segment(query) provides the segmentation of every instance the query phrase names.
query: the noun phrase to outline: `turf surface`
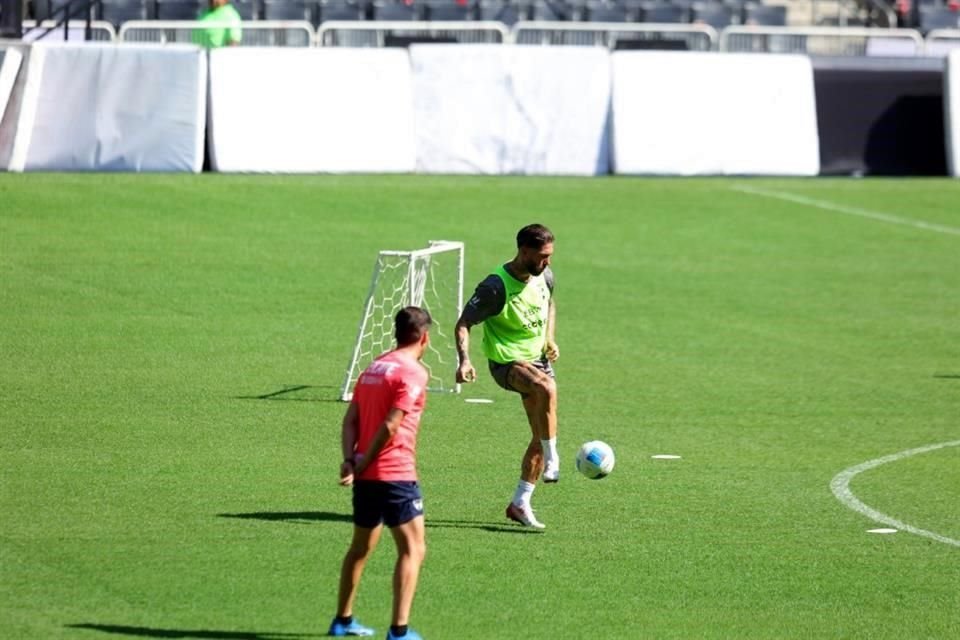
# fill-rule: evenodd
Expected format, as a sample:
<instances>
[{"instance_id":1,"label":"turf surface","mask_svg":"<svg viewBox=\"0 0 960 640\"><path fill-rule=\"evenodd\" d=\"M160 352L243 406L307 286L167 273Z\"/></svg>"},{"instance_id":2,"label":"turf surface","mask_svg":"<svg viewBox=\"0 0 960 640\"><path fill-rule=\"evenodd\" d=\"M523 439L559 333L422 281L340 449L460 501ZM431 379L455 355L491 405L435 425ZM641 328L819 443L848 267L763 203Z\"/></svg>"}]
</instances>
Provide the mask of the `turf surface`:
<instances>
[{"instance_id":1,"label":"turf surface","mask_svg":"<svg viewBox=\"0 0 960 640\"><path fill-rule=\"evenodd\" d=\"M960 441L960 183L946 180L736 180L64 175L0 175L0 636L12 638L294 638L322 636L333 612L338 567L349 537L349 492L336 486L342 404L336 401L374 257L380 248L418 248L434 237L467 242L467 292L496 264L511 257L516 229L540 220L556 232L562 482L537 489L533 501L547 532L532 534L502 519L528 433L518 401L484 377L461 396L431 396L422 426L420 464L427 509L428 551L412 622L427 638L952 638L960 636L960 546L908 533L868 534L879 524L839 502L829 490L833 476L863 462L922 446ZM947 446L864 471L850 488L870 508L949 540L960 541L960 446ZM393 547L386 537L364 576L356 614L384 636L389 618ZM598 483L576 476L571 463L579 442L605 439L619 455L615 473ZM493 404L464 404L463 397L493 398Z\"/></svg>"}]
</instances>

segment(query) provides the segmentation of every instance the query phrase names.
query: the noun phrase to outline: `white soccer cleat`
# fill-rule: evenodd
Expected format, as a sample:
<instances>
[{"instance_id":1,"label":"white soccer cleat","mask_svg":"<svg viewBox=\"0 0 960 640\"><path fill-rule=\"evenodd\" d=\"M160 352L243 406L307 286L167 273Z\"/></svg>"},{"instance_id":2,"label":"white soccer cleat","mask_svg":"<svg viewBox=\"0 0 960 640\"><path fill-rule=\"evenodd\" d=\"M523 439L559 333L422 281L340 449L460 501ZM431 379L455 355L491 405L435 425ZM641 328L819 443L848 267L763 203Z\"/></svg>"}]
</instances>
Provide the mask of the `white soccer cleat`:
<instances>
[{"instance_id":1,"label":"white soccer cleat","mask_svg":"<svg viewBox=\"0 0 960 640\"><path fill-rule=\"evenodd\" d=\"M559 468L559 461L556 459L546 463L542 476L544 483L554 483L558 482L560 473Z\"/></svg>"},{"instance_id":2,"label":"white soccer cleat","mask_svg":"<svg viewBox=\"0 0 960 640\"><path fill-rule=\"evenodd\" d=\"M517 505L511 502L506 509L506 517L525 526L540 529L545 529L545 525L537 520L532 509L529 504L525 505Z\"/></svg>"}]
</instances>

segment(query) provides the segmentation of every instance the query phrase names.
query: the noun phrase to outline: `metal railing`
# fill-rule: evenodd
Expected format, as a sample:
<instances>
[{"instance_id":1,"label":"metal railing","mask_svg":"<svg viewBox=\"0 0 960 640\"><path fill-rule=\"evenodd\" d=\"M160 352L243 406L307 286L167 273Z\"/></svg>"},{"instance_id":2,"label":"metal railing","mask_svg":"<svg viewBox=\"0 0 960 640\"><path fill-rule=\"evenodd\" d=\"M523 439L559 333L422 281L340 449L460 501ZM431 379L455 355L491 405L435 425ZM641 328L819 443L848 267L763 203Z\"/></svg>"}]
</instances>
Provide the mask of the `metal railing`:
<instances>
[{"instance_id":1,"label":"metal railing","mask_svg":"<svg viewBox=\"0 0 960 640\"><path fill-rule=\"evenodd\" d=\"M317 32L316 42L317 46L375 47L398 46L418 42L493 43L507 43L510 39L510 32L507 26L501 22L481 21L329 21L321 24Z\"/></svg>"},{"instance_id":2,"label":"metal railing","mask_svg":"<svg viewBox=\"0 0 960 640\"><path fill-rule=\"evenodd\" d=\"M924 51L924 40L919 32L911 29L894 29L855 27L790 27L734 26L721 31L719 47L720 51L732 52L785 53L807 54L813 56L921 56Z\"/></svg>"},{"instance_id":3,"label":"metal railing","mask_svg":"<svg viewBox=\"0 0 960 640\"><path fill-rule=\"evenodd\" d=\"M138 20L122 23L117 39L121 42L154 43L185 43L202 44L204 33L211 29L227 29L232 25L198 21L179 21ZM260 21L243 21L240 26L242 32L240 46L267 46L310 47L314 45L315 31L308 21Z\"/></svg>"},{"instance_id":4,"label":"metal railing","mask_svg":"<svg viewBox=\"0 0 960 640\"><path fill-rule=\"evenodd\" d=\"M533 45L563 45L600 46L612 49L678 49L696 51L715 50L718 39L718 32L708 25L697 24L618 23L522 21L513 25L512 40L515 44Z\"/></svg>"},{"instance_id":5,"label":"metal railing","mask_svg":"<svg viewBox=\"0 0 960 640\"><path fill-rule=\"evenodd\" d=\"M929 32L925 40L925 55L932 57L942 57L947 55L951 49L960 47L960 29L936 29Z\"/></svg>"},{"instance_id":6,"label":"metal railing","mask_svg":"<svg viewBox=\"0 0 960 640\"><path fill-rule=\"evenodd\" d=\"M47 35L42 41L47 42L57 42L64 41L75 42L87 40L87 30L86 21L82 19L70 20L63 30L57 28L65 25L53 20L46 20L39 22L32 20L23 20L23 42L36 42L42 33ZM109 22L97 20L90 20L89 40L97 42L114 42L117 38L117 32L113 25Z\"/></svg>"}]
</instances>

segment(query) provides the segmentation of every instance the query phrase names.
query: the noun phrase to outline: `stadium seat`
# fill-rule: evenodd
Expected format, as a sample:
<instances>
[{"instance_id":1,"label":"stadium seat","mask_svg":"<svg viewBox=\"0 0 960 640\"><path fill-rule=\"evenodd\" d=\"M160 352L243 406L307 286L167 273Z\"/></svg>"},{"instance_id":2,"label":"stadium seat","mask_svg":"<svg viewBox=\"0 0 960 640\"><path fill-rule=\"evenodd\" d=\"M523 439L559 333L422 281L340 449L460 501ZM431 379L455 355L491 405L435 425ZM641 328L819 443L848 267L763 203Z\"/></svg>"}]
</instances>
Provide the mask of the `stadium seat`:
<instances>
[{"instance_id":1,"label":"stadium seat","mask_svg":"<svg viewBox=\"0 0 960 640\"><path fill-rule=\"evenodd\" d=\"M725 5L719 4L705 4L693 7L691 15L691 22L695 24L705 24L719 31L729 26L733 23L734 19L733 11Z\"/></svg>"},{"instance_id":2,"label":"stadium seat","mask_svg":"<svg viewBox=\"0 0 960 640\"><path fill-rule=\"evenodd\" d=\"M670 4L653 3L644 5L641 14L641 21L647 23L666 23L670 24L687 22L688 11L682 7Z\"/></svg>"},{"instance_id":3,"label":"stadium seat","mask_svg":"<svg viewBox=\"0 0 960 640\"><path fill-rule=\"evenodd\" d=\"M594 22L606 22L613 23L630 21L630 16L627 7L621 4L609 3L605 3L587 4L585 8L585 17L587 21Z\"/></svg>"},{"instance_id":4,"label":"stadium seat","mask_svg":"<svg viewBox=\"0 0 960 640\"><path fill-rule=\"evenodd\" d=\"M465 1L449 0L428 0L425 6L425 19L435 21L464 21L471 19L471 7L469 3Z\"/></svg>"},{"instance_id":5,"label":"stadium seat","mask_svg":"<svg viewBox=\"0 0 960 640\"><path fill-rule=\"evenodd\" d=\"M231 3L240 15L241 19L245 21L250 20L255 20L259 17L257 9L257 0L231 0Z\"/></svg>"},{"instance_id":6,"label":"stadium seat","mask_svg":"<svg viewBox=\"0 0 960 640\"><path fill-rule=\"evenodd\" d=\"M573 7L560 0L536 0L529 8L528 18L531 20L544 21L559 21L570 20L573 16Z\"/></svg>"},{"instance_id":7,"label":"stadium seat","mask_svg":"<svg viewBox=\"0 0 960 640\"><path fill-rule=\"evenodd\" d=\"M960 25L960 13L944 6L931 6L927 7L919 7L920 17L919 29L924 33L936 29L957 29Z\"/></svg>"},{"instance_id":8,"label":"stadium seat","mask_svg":"<svg viewBox=\"0 0 960 640\"><path fill-rule=\"evenodd\" d=\"M476 16L478 20L487 21L498 21L511 26L524 17L519 5L509 2L509 0L481 0L476 8Z\"/></svg>"},{"instance_id":9,"label":"stadium seat","mask_svg":"<svg viewBox=\"0 0 960 640\"><path fill-rule=\"evenodd\" d=\"M263 20L302 20L313 21L313 10L314 4L306 0L264 0L263 7Z\"/></svg>"},{"instance_id":10,"label":"stadium seat","mask_svg":"<svg viewBox=\"0 0 960 640\"><path fill-rule=\"evenodd\" d=\"M787 6L777 5L751 4L745 7L743 13L743 23L747 25L772 26L785 26L787 23Z\"/></svg>"},{"instance_id":11,"label":"stadium seat","mask_svg":"<svg viewBox=\"0 0 960 640\"><path fill-rule=\"evenodd\" d=\"M156 17L160 20L196 20L207 5L199 0L156 0Z\"/></svg>"},{"instance_id":12,"label":"stadium seat","mask_svg":"<svg viewBox=\"0 0 960 640\"><path fill-rule=\"evenodd\" d=\"M375 4L373 8L373 19L385 21L415 21L419 19L418 10L414 5L401 3L390 2L383 4Z\"/></svg>"},{"instance_id":13,"label":"stadium seat","mask_svg":"<svg viewBox=\"0 0 960 640\"><path fill-rule=\"evenodd\" d=\"M100 6L100 19L109 22L117 28L124 22L132 20L145 20L149 18L147 4L144 0L103 0Z\"/></svg>"},{"instance_id":14,"label":"stadium seat","mask_svg":"<svg viewBox=\"0 0 960 640\"><path fill-rule=\"evenodd\" d=\"M366 9L364 5L347 0L329 0L318 5L318 24L327 21L359 21L366 19Z\"/></svg>"}]
</instances>

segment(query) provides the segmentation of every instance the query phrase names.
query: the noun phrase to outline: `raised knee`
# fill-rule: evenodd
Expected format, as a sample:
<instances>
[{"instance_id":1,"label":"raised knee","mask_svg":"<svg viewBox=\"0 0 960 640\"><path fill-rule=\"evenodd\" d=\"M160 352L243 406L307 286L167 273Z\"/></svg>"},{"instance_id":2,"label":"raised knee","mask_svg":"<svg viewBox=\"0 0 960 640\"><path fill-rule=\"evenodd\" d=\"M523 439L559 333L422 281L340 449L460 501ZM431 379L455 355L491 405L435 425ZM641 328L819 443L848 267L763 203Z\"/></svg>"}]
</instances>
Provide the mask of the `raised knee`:
<instances>
[{"instance_id":1,"label":"raised knee","mask_svg":"<svg viewBox=\"0 0 960 640\"><path fill-rule=\"evenodd\" d=\"M535 394L540 402L552 402L556 400L557 392L556 384L553 378L548 377L544 377L544 379L538 382L535 388Z\"/></svg>"}]
</instances>

